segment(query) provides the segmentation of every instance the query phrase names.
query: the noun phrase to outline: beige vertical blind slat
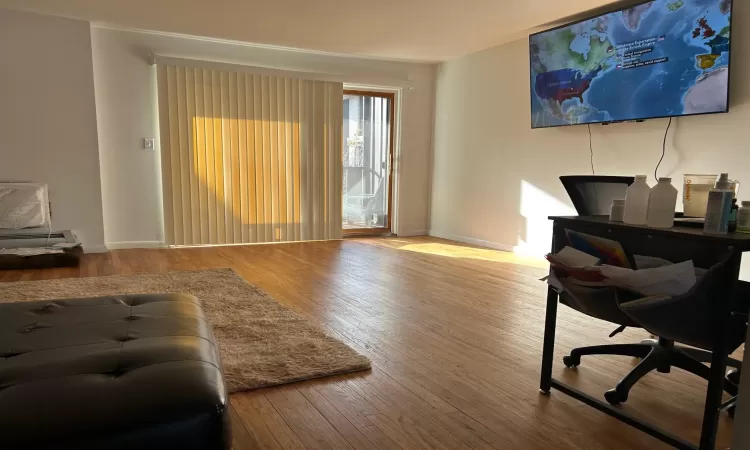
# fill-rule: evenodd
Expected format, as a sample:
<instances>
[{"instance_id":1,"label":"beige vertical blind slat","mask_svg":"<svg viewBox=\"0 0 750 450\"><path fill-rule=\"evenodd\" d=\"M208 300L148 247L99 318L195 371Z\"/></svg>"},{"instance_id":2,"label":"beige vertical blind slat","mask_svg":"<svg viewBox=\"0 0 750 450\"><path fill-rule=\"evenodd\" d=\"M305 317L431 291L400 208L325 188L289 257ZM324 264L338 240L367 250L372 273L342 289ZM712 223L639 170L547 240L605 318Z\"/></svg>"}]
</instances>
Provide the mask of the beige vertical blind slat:
<instances>
[{"instance_id":1,"label":"beige vertical blind slat","mask_svg":"<svg viewBox=\"0 0 750 450\"><path fill-rule=\"evenodd\" d=\"M269 160L270 200L271 221L272 226L271 233L272 242L280 240L277 226L280 222L279 215L279 205L280 201L279 197L278 180L279 176L278 171L278 147L279 149L278 122L277 118L279 114L278 107L276 100L278 96L277 89L277 77L269 77L269 123L269 152L270 156Z\"/></svg>"},{"instance_id":2,"label":"beige vertical blind slat","mask_svg":"<svg viewBox=\"0 0 750 450\"><path fill-rule=\"evenodd\" d=\"M217 85L217 102L218 120L215 121L218 127L217 133L218 139L215 155L217 168L216 172L217 180L217 207L218 205L217 218L218 238L219 244L227 244L227 232L226 219L228 206L226 177L227 175L225 154L226 156L227 126L227 112L225 95L226 85L224 72L217 71L216 81Z\"/></svg>"},{"instance_id":3,"label":"beige vertical blind slat","mask_svg":"<svg viewBox=\"0 0 750 450\"><path fill-rule=\"evenodd\" d=\"M254 75L253 78L253 122L255 126L254 132L255 140L254 144L256 203L255 213L256 239L257 242L266 242L265 231L265 225L263 221L265 208L264 199L263 152L263 131L262 108L262 81L260 76Z\"/></svg>"},{"instance_id":4,"label":"beige vertical blind slat","mask_svg":"<svg viewBox=\"0 0 750 450\"><path fill-rule=\"evenodd\" d=\"M302 235L300 229L302 222L302 215L300 191L301 187L300 162L299 153L300 153L299 132L299 80L292 80L292 169L293 175L292 180L294 193L292 194L294 225L294 240L298 241L302 239Z\"/></svg>"},{"instance_id":5,"label":"beige vertical blind slat","mask_svg":"<svg viewBox=\"0 0 750 450\"><path fill-rule=\"evenodd\" d=\"M215 131L214 118L214 98L213 71L209 70L204 70L204 96L206 116L204 117L205 121L206 139L205 155L206 163L206 171L204 180L207 190L207 209L206 214L208 221L208 244L217 244L216 199L217 195L216 191L215 164L214 152L215 144L214 129Z\"/></svg>"},{"instance_id":6,"label":"beige vertical blind slat","mask_svg":"<svg viewBox=\"0 0 750 450\"><path fill-rule=\"evenodd\" d=\"M273 242L272 192L273 186L271 182L271 154L272 150L270 140L270 97L269 93L270 87L270 76L261 76L261 86L262 92L267 95L262 95L261 115L262 119L262 175L263 197L264 237L264 242Z\"/></svg>"},{"instance_id":7,"label":"beige vertical blind slat","mask_svg":"<svg viewBox=\"0 0 750 450\"><path fill-rule=\"evenodd\" d=\"M225 235L225 243L233 243L233 213L232 190L232 179L231 161L232 157L231 150L231 116L229 96L229 92L230 86L228 74L222 73L220 78L221 82L222 126L222 150L224 193L224 211L223 215Z\"/></svg>"},{"instance_id":8,"label":"beige vertical blind slat","mask_svg":"<svg viewBox=\"0 0 750 450\"><path fill-rule=\"evenodd\" d=\"M185 79L187 114L185 120L185 138L190 150L186 156L189 167L188 179L190 188L189 193L189 206L191 213L190 229L192 242L200 242L200 210L198 189L199 190L197 181L192 174L197 172L197 135L195 132L194 117L196 117L196 109L195 94L196 90L195 69L187 69Z\"/></svg>"},{"instance_id":9,"label":"beige vertical blind slat","mask_svg":"<svg viewBox=\"0 0 750 450\"><path fill-rule=\"evenodd\" d=\"M232 180L232 226L233 242L242 242L242 224L241 220L242 214L241 202L242 194L240 186L240 170L241 166L239 152L239 123L238 112L239 108L238 85L238 73L230 73L230 89L229 93L230 105L230 118L231 149L232 157L231 163Z\"/></svg>"},{"instance_id":10,"label":"beige vertical blind slat","mask_svg":"<svg viewBox=\"0 0 750 450\"><path fill-rule=\"evenodd\" d=\"M342 161L343 85L339 83L298 79L238 72L166 65L159 65L157 73L159 96L165 223L165 236L169 245L206 245L330 239L341 238L342 213L341 196Z\"/></svg>"},{"instance_id":11,"label":"beige vertical blind slat","mask_svg":"<svg viewBox=\"0 0 750 450\"><path fill-rule=\"evenodd\" d=\"M225 234L224 213L225 206L224 191L223 137L223 129L221 79L221 73L214 70L212 72L212 91L213 111L214 115L211 121L214 128L214 147L212 152L212 156L214 161L214 180L213 189L215 193L216 201L215 210L212 215L215 216L216 224L216 244L226 244Z\"/></svg>"},{"instance_id":12,"label":"beige vertical blind slat","mask_svg":"<svg viewBox=\"0 0 750 450\"><path fill-rule=\"evenodd\" d=\"M311 184L309 181L310 166L309 162L312 149L310 145L311 137L311 128L309 124L300 119L300 132L299 136L300 154L300 174L301 178L300 197L301 206L300 225L300 240L313 240L314 238L311 234L313 216L312 215L313 210L311 200L312 196L311 189ZM311 89L308 89L309 81L300 81L300 93L299 114L300 118L312 116L310 97L312 93Z\"/></svg>"},{"instance_id":13,"label":"beige vertical blind slat","mask_svg":"<svg viewBox=\"0 0 750 450\"><path fill-rule=\"evenodd\" d=\"M201 69L195 69L196 97L196 116L194 122L194 126L196 138L195 157L196 164L195 183L197 187L198 193L197 207L198 211L198 218L199 238L196 243L203 244L209 244L208 232L209 233L207 210L208 212L208 190L205 182L200 182L206 178L206 140L207 142L205 119L206 115L205 102L205 86L204 71Z\"/></svg>"},{"instance_id":14,"label":"beige vertical blind slat","mask_svg":"<svg viewBox=\"0 0 750 450\"><path fill-rule=\"evenodd\" d=\"M285 231L285 236L286 240L292 240L294 235L293 218L293 177L291 156L292 136L292 100L291 89L292 87L291 80L287 79L284 82L284 176L283 178L285 183L284 190L285 207L284 214L284 220L286 224Z\"/></svg>"},{"instance_id":15,"label":"beige vertical blind slat","mask_svg":"<svg viewBox=\"0 0 750 450\"><path fill-rule=\"evenodd\" d=\"M256 185L255 162L255 126L254 121L250 119L254 116L254 106L252 98L253 90L253 75L246 75L245 82L245 108L247 116L245 123L247 138L247 165L248 187L248 221L249 235L248 242L257 242L257 202Z\"/></svg>"},{"instance_id":16,"label":"beige vertical blind slat","mask_svg":"<svg viewBox=\"0 0 750 450\"><path fill-rule=\"evenodd\" d=\"M177 129L179 146L178 157L180 164L180 190L182 209L184 213L189 214L191 209L190 200L190 151L188 138L187 121L186 71L176 71L177 87ZM183 240L191 239L192 231L192 220L185 220L181 222L182 228Z\"/></svg>"},{"instance_id":17,"label":"beige vertical blind slat","mask_svg":"<svg viewBox=\"0 0 750 450\"><path fill-rule=\"evenodd\" d=\"M313 146L314 150L313 157L313 183L314 194L313 199L315 207L314 223L315 239L322 239L324 222L320 219L324 216L325 198L325 194L322 188L324 183L320 182L321 177L325 182L325 174L324 157L322 150L324 143L324 121L323 126L313 128L315 140ZM314 92L314 114L318 117L325 117L325 113L323 97L323 82L314 82L315 87Z\"/></svg>"},{"instance_id":18,"label":"beige vertical blind slat","mask_svg":"<svg viewBox=\"0 0 750 450\"><path fill-rule=\"evenodd\" d=\"M247 130L245 124L246 119L245 86L246 81L244 73L237 73L237 95L238 99L237 108L238 152L239 174L238 186L240 193L238 197L240 210L239 218L240 228L240 240L247 243L249 238L248 225L249 221L248 212L248 183L247 158L247 153L241 150L247 148Z\"/></svg>"}]
</instances>

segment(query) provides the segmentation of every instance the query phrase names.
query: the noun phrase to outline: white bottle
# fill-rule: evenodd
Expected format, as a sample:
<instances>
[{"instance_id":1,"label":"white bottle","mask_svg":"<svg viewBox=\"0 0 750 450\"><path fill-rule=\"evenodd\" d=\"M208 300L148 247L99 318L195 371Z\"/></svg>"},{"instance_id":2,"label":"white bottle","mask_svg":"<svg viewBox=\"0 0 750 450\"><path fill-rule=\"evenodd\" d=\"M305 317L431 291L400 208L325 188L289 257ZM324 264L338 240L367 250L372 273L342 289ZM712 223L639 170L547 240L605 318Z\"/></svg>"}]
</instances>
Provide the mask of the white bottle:
<instances>
[{"instance_id":1,"label":"white bottle","mask_svg":"<svg viewBox=\"0 0 750 450\"><path fill-rule=\"evenodd\" d=\"M614 199L610 209L610 221L615 222L621 222L623 221L625 206L625 199Z\"/></svg>"},{"instance_id":2,"label":"white bottle","mask_svg":"<svg viewBox=\"0 0 750 450\"><path fill-rule=\"evenodd\" d=\"M742 201L742 207L738 209L737 222L737 231L743 233L750 233L750 201Z\"/></svg>"},{"instance_id":3,"label":"white bottle","mask_svg":"<svg viewBox=\"0 0 750 450\"><path fill-rule=\"evenodd\" d=\"M674 221L678 191L671 183L671 178L659 178L658 183L655 187L651 189L649 203L647 218L647 226L655 228L670 228L674 226Z\"/></svg>"},{"instance_id":4,"label":"white bottle","mask_svg":"<svg viewBox=\"0 0 750 450\"><path fill-rule=\"evenodd\" d=\"M710 190L709 193L704 228L704 233L715 234L726 234L728 231L728 224L732 206L732 201L734 197L734 192L731 188L731 184L728 179L728 174L722 173L719 180L716 184L715 188Z\"/></svg>"},{"instance_id":5,"label":"white bottle","mask_svg":"<svg viewBox=\"0 0 750 450\"><path fill-rule=\"evenodd\" d=\"M639 225L646 225L650 192L651 190L646 181L646 175L637 175L633 184L629 186L626 192L625 204L625 208L623 220L626 224Z\"/></svg>"}]
</instances>

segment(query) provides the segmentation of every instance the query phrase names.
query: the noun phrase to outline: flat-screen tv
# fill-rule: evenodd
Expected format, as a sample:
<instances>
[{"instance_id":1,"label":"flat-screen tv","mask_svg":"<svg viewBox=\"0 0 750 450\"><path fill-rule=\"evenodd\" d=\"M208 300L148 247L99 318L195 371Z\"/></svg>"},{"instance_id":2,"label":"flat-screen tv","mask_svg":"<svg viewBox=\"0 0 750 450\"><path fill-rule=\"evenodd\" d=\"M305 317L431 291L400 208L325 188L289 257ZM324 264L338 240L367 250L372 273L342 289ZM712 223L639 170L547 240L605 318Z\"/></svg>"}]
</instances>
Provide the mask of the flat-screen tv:
<instances>
[{"instance_id":1,"label":"flat-screen tv","mask_svg":"<svg viewBox=\"0 0 750 450\"><path fill-rule=\"evenodd\" d=\"M728 112L732 0L655 0L532 35L529 39L531 76L531 128L641 120L655 118Z\"/></svg>"}]
</instances>

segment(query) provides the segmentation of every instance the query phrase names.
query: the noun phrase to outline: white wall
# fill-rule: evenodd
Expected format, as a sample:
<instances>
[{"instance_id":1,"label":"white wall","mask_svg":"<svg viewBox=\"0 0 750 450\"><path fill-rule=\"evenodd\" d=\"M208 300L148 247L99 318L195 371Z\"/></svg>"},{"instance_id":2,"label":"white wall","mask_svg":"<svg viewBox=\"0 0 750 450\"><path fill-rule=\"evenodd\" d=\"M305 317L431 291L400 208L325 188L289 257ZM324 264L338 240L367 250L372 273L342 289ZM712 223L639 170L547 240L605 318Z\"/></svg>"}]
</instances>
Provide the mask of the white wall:
<instances>
[{"instance_id":1,"label":"white wall","mask_svg":"<svg viewBox=\"0 0 750 450\"><path fill-rule=\"evenodd\" d=\"M438 71L431 226L432 234L466 240L506 249L517 249L540 255L549 250L551 226L547 215L575 213L558 178L565 174L589 174L589 135L585 126L530 130L530 89L528 39L522 39L442 64ZM750 6L735 1L733 44L731 111L727 114L681 118L672 126L665 159L659 171L659 176L671 176L681 189L683 173L717 173L728 170L731 178L745 182L740 191L740 199L750 199L750 60ZM652 186L654 168L661 154L663 138L667 119L592 127L596 173L601 174L623 175L648 174Z\"/></svg>"},{"instance_id":2,"label":"white wall","mask_svg":"<svg viewBox=\"0 0 750 450\"><path fill-rule=\"evenodd\" d=\"M400 87L404 88L402 119L403 132L400 159L396 161L395 170L399 171L397 233L402 234L424 234L428 228L435 66L285 51L172 35L92 27L92 37L101 166L105 237L110 248L157 245L164 241L159 152L141 149L141 138L154 137L159 144L155 67L148 65L148 54L214 61L321 74L350 83Z\"/></svg>"},{"instance_id":3,"label":"white wall","mask_svg":"<svg viewBox=\"0 0 750 450\"><path fill-rule=\"evenodd\" d=\"M104 251L104 238L101 195L90 34L88 22L11 11L0 9L0 180L45 182L49 185L54 229L75 229L87 251Z\"/></svg>"}]
</instances>

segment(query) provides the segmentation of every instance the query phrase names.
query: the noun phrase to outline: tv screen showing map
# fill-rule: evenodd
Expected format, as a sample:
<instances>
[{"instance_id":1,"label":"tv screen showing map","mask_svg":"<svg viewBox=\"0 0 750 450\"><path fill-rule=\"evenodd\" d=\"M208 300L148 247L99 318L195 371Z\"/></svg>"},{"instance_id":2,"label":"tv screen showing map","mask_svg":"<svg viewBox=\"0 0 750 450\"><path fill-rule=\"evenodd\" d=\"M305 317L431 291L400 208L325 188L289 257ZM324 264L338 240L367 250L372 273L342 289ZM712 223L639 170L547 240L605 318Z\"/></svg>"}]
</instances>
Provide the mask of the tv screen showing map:
<instances>
[{"instance_id":1,"label":"tv screen showing map","mask_svg":"<svg viewBox=\"0 0 750 450\"><path fill-rule=\"evenodd\" d=\"M728 0L656 0L530 36L531 94L531 114L532 128L625 121L686 115L727 112L728 108L732 2Z\"/></svg>"}]
</instances>

